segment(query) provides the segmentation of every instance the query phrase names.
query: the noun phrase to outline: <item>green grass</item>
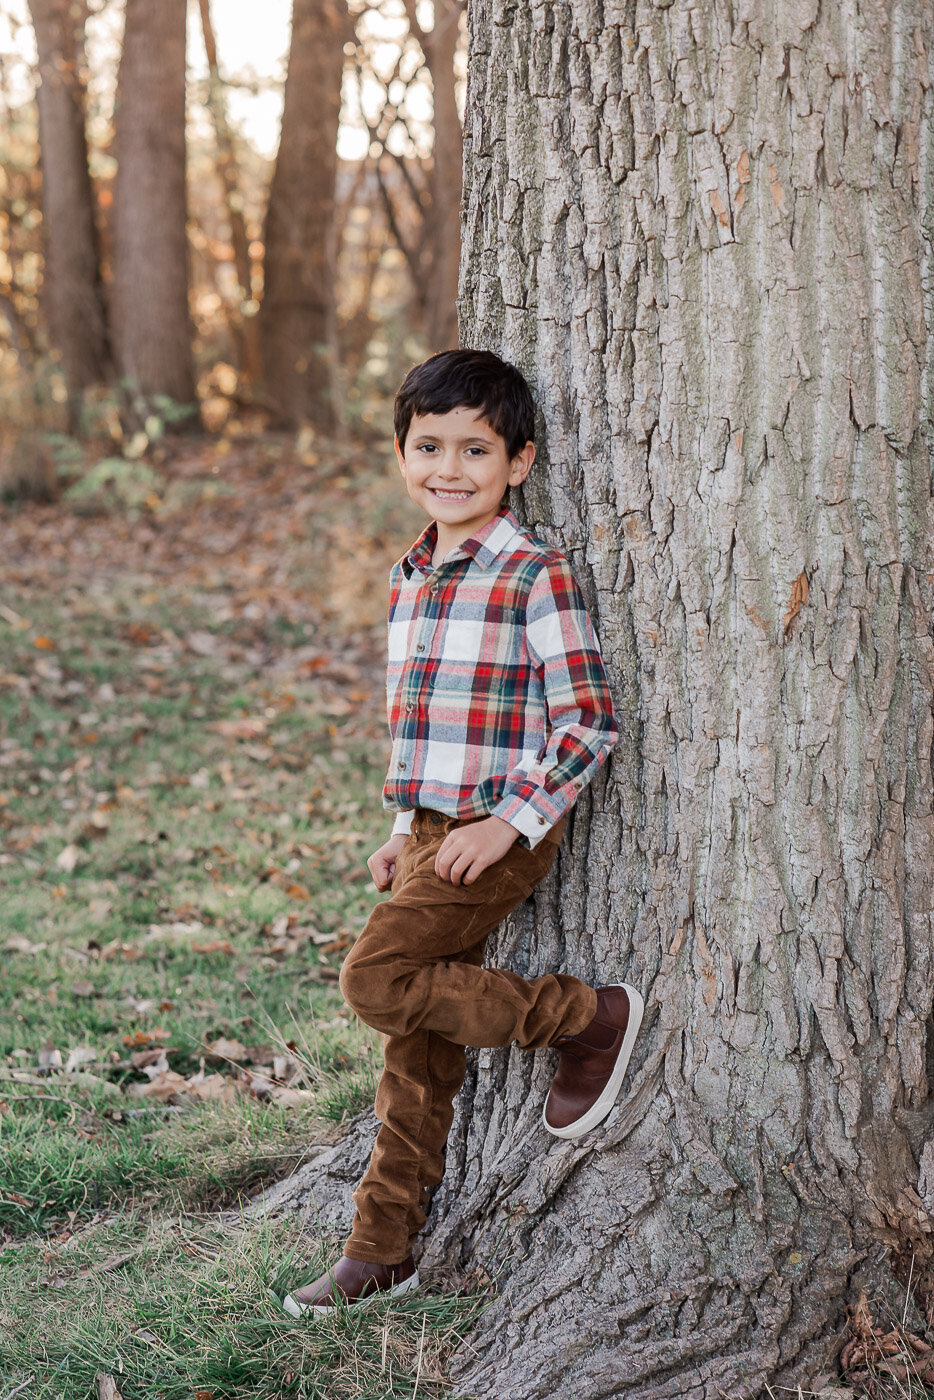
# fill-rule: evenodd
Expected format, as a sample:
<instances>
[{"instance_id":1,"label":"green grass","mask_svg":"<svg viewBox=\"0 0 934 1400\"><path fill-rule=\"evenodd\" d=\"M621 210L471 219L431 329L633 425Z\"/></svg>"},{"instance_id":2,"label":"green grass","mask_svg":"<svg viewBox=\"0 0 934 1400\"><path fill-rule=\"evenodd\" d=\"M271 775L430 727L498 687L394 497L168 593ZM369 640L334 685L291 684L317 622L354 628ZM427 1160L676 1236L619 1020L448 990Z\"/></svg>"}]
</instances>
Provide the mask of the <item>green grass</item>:
<instances>
[{"instance_id":1,"label":"green grass","mask_svg":"<svg viewBox=\"0 0 934 1400\"><path fill-rule=\"evenodd\" d=\"M140 1202L164 1208L201 1211L229 1206L296 1168L308 1152L310 1124L306 1116L242 1098L225 1105L132 1107L121 1096L87 1093L63 1083L57 1097L4 1093L2 1180L0 1187L0 1223L10 1240L37 1230L54 1230L94 1216L101 1210Z\"/></svg>"},{"instance_id":2,"label":"green grass","mask_svg":"<svg viewBox=\"0 0 934 1400\"><path fill-rule=\"evenodd\" d=\"M0 1378L12 1385L30 1376L29 1397L97 1396L96 1377L112 1375L125 1400L192 1400L198 1390L220 1397L303 1397L307 1400L398 1400L450 1394L443 1377L443 1357L481 1306L477 1299L457 1294L413 1296L392 1305L378 1299L361 1310L341 1310L319 1322L293 1321L282 1312L278 1299L328 1266L324 1250L309 1255L306 1238L287 1222L258 1220L222 1226L205 1219L163 1217L148 1221L126 1213L106 1217L59 1245L24 1244L0 1254L0 1268L17 1283L0 1307ZM71 1300L67 1318L62 1318L62 1298Z\"/></svg>"},{"instance_id":3,"label":"green grass","mask_svg":"<svg viewBox=\"0 0 934 1400\"><path fill-rule=\"evenodd\" d=\"M0 617L0 1393L70 1400L98 1397L97 1375L112 1375L124 1399L299 1396L326 1400L446 1395L442 1358L478 1302L435 1294L336 1316L317 1328L285 1318L274 1296L315 1277L340 1243L291 1222L230 1218L242 1201L293 1170L346 1119L373 1102L379 1043L344 1007L336 979L341 960L375 898L364 860L388 829L379 797L387 748L382 708L385 566L415 532L390 475L343 476L322 488L303 531L277 495L303 489L294 466L273 478L265 465L221 499L191 490L184 513L163 512L165 556L142 573L138 523L118 515L83 518L58 508L23 507L4 527L11 566ZM149 1077L138 1055L152 1048L185 1080L207 1075L215 1096L202 1100L183 1087L170 1103L144 1096ZM289 1108L249 1092L250 1075L270 1076L273 1052L292 1061L287 1074L304 1097ZM45 529L55 567L48 578L35 566L30 528ZM249 549L211 552L212 531L239 532L253 530ZM208 1054L217 1039L240 1043L235 1064Z\"/></svg>"}]
</instances>

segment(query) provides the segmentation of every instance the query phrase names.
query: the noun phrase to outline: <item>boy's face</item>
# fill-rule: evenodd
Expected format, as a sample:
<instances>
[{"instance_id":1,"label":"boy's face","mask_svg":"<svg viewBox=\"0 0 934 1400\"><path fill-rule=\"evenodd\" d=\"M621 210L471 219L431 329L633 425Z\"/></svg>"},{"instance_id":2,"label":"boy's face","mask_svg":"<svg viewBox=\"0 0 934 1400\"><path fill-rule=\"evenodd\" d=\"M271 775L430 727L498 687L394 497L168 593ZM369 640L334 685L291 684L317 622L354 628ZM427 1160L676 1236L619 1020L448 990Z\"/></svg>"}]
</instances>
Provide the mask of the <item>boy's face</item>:
<instances>
[{"instance_id":1,"label":"boy's face","mask_svg":"<svg viewBox=\"0 0 934 1400\"><path fill-rule=\"evenodd\" d=\"M395 439L396 455L410 498L438 523L438 543L447 551L471 537L498 513L507 487L519 485L528 474L535 457L535 445L529 441L512 460L508 456L504 439L472 408L458 407L444 414L412 417L403 451Z\"/></svg>"}]
</instances>

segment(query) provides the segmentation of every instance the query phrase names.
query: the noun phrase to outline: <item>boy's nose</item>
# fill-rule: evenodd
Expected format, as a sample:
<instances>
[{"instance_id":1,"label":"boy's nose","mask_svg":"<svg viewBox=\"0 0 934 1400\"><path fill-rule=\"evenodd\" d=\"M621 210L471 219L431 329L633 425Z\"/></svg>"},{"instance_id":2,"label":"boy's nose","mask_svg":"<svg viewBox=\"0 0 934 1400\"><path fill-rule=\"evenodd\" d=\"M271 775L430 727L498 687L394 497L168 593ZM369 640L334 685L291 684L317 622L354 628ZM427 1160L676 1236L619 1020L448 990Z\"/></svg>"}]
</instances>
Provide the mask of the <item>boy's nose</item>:
<instances>
[{"instance_id":1,"label":"boy's nose","mask_svg":"<svg viewBox=\"0 0 934 1400\"><path fill-rule=\"evenodd\" d=\"M436 475L446 480L457 480L461 475L461 469L459 464L455 458L443 458L436 468Z\"/></svg>"}]
</instances>

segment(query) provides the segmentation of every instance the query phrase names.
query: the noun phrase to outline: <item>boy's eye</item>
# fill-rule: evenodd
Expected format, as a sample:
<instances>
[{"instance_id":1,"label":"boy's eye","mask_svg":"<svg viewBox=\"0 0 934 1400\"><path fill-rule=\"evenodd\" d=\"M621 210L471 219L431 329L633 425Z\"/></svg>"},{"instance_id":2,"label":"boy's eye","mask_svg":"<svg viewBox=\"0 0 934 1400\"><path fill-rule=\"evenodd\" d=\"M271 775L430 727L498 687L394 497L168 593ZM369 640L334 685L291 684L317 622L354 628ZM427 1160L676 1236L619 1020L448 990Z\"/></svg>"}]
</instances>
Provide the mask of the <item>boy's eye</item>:
<instances>
[{"instance_id":1,"label":"boy's eye","mask_svg":"<svg viewBox=\"0 0 934 1400\"><path fill-rule=\"evenodd\" d=\"M436 450L435 444L424 443L419 445L418 450L419 452L432 453Z\"/></svg>"},{"instance_id":2,"label":"boy's eye","mask_svg":"<svg viewBox=\"0 0 934 1400\"><path fill-rule=\"evenodd\" d=\"M480 446L474 446L469 448L467 453L472 454L485 455L486 449Z\"/></svg>"}]
</instances>

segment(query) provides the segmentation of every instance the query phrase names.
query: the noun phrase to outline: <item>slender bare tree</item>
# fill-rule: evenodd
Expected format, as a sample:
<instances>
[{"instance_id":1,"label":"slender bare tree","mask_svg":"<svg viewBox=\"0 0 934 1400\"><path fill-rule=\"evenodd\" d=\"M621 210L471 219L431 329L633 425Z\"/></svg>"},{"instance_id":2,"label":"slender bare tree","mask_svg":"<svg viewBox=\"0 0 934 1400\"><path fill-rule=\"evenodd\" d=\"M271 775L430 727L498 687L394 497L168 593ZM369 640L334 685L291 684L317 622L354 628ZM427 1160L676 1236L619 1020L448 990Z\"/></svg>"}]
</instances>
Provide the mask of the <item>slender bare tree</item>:
<instances>
[{"instance_id":1,"label":"slender bare tree","mask_svg":"<svg viewBox=\"0 0 934 1400\"><path fill-rule=\"evenodd\" d=\"M433 141L425 213L425 243L430 252L430 272L423 295L426 331L431 347L440 351L457 345L457 293L460 252L460 214L463 150L461 121L455 97L455 58L460 32L460 18L467 0L435 0L433 25L429 30L419 22L415 0L405 0L405 8L411 30L424 52L432 87L432 119Z\"/></svg>"},{"instance_id":2,"label":"slender bare tree","mask_svg":"<svg viewBox=\"0 0 934 1400\"><path fill-rule=\"evenodd\" d=\"M310 423L328 431L336 422L335 354L336 340L334 286L336 258L334 211L338 127L344 57L342 47L350 32L344 0L294 0L291 43L279 148L270 191L265 230L264 294L259 315L266 395L280 424Z\"/></svg>"},{"instance_id":3,"label":"slender bare tree","mask_svg":"<svg viewBox=\"0 0 934 1400\"><path fill-rule=\"evenodd\" d=\"M431 26L419 19L416 0L403 0L409 29L409 41L400 43L393 66L383 70L374 59L372 37L358 37L362 23L376 6L364 6L358 14L357 75L361 90L360 107L365 119L368 106L362 91L383 88L383 102L367 122L370 161L375 172L391 236L404 255L415 294L415 305L429 345L437 351L457 344L457 290L460 247L462 128L456 100L455 57L460 39L460 21L467 0L437 0ZM427 73L432 93L432 147L430 157L419 157L408 109L411 88Z\"/></svg>"},{"instance_id":4,"label":"slender bare tree","mask_svg":"<svg viewBox=\"0 0 934 1400\"><path fill-rule=\"evenodd\" d=\"M186 0L127 0L124 41L119 71L115 120L117 171L114 200L114 231L112 321L119 373L132 392L148 399L160 394L184 405L195 401L188 295L188 253L186 231L185 73Z\"/></svg>"},{"instance_id":5,"label":"slender bare tree","mask_svg":"<svg viewBox=\"0 0 934 1400\"><path fill-rule=\"evenodd\" d=\"M198 0L209 73L207 103L214 128L217 148L217 166L223 189L237 279L236 293L232 301L228 299L227 312L232 335L237 346L241 378L246 386L255 384L262 376L261 355L252 286L252 262L244 209L243 193L233 134L227 116L226 90L219 68L214 28L211 18L209 0Z\"/></svg>"},{"instance_id":6,"label":"slender bare tree","mask_svg":"<svg viewBox=\"0 0 934 1400\"><path fill-rule=\"evenodd\" d=\"M38 102L41 152L44 253L43 294L52 343L59 353L68 388L72 427L77 424L82 390L107 378L110 358L85 127L85 90L79 60L87 11L83 0L28 0L38 48Z\"/></svg>"}]
</instances>

